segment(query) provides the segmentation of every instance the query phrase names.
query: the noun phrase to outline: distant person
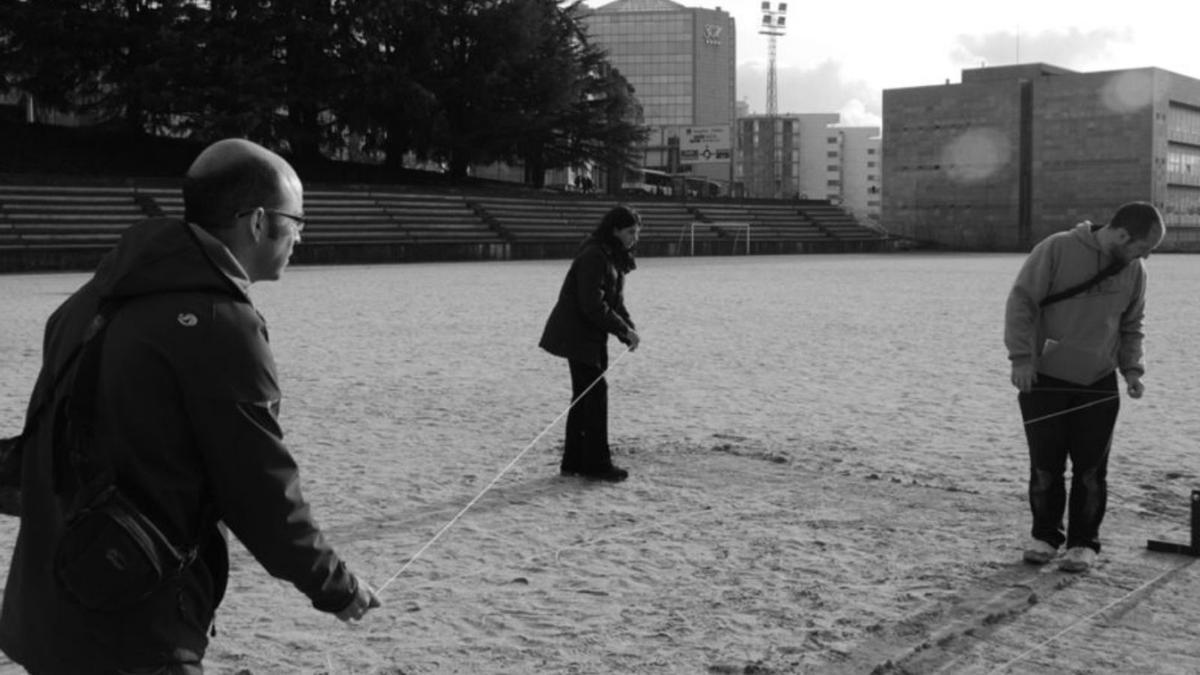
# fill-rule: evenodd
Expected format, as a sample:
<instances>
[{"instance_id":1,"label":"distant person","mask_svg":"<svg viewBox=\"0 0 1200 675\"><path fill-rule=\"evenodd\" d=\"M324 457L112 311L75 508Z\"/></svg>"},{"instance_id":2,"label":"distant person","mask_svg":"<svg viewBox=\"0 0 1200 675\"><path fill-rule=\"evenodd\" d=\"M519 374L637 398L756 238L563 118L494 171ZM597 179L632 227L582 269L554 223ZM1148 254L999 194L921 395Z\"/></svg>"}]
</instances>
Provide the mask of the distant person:
<instances>
[{"instance_id":1,"label":"distant person","mask_svg":"<svg viewBox=\"0 0 1200 675\"><path fill-rule=\"evenodd\" d=\"M632 351L638 347L639 337L622 298L625 276L636 268L633 252L642 226L639 214L629 206L620 205L607 212L597 227L583 243L567 273L557 301L547 321L539 345L550 353L567 359L571 377L573 406L568 413L561 474L612 482L625 481L629 472L614 465L608 441L607 406L607 386L603 376L608 366L607 341L609 333L614 335Z\"/></svg>"},{"instance_id":2,"label":"distant person","mask_svg":"<svg viewBox=\"0 0 1200 675\"><path fill-rule=\"evenodd\" d=\"M1031 564L1044 564L1055 558L1064 543L1067 548L1059 566L1066 571L1081 572L1091 568L1100 549L1099 529L1105 513L1107 494L1106 476L1112 435L1119 408L1117 370L1124 378L1130 398L1143 396L1142 329L1147 273L1142 261L1164 239L1165 227L1160 213L1149 203L1133 202L1119 207L1106 227L1084 222L1068 231L1055 233L1036 245L1024 263L1006 302L1005 341L1012 366L1011 382L1016 388L1030 454L1029 499L1033 522L1030 541L1022 557ZM1064 475L1068 457L1073 468L1068 507ZM1063 527L1064 508L1068 516L1067 529Z\"/></svg>"},{"instance_id":3,"label":"distant person","mask_svg":"<svg viewBox=\"0 0 1200 675\"><path fill-rule=\"evenodd\" d=\"M380 602L369 585L351 573L326 542L301 494L299 474L277 419L280 391L266 326L247 293L253 281L280 279L305 224L301 181L282 157L248 141L228 138L203 150L186 173L183 189L186 221L157 219L131 225L91 279L59 306L48 321L42 367L27 415L20 523L0 612L0 649L32 673L200 673L214 615L226 588L229 564L223 522L268 572L295 585L319 609L346 621L360 619ZM74 540L65 524L84 488L113 484L183 557L159 557L174 566L140 595L105 594L110 580L132 581L140 591L147 576L132 578L126 539L109 530L96 530L104 556L73 558L88 543ZM89 333L99 312L108 317L93 353L92 379L83 366L56 386L54 379ZM70 429L91 418L91 433L74 435ZM68 414L76 403L92 409L87 418Z\"/></svg>"}]
</instances>

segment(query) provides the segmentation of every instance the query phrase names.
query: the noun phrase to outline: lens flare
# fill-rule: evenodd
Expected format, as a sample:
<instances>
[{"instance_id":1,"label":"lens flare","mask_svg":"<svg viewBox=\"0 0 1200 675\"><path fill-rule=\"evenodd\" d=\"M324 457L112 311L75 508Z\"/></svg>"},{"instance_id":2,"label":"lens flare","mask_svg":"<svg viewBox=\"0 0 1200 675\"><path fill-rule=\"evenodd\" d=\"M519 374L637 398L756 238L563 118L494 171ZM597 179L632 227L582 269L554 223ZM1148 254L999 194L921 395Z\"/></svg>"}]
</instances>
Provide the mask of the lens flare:
<instances>
[{"instance_id":1,"label":"lens flare","mask_svg":"<svg viewBox=\"0 0 1200 675\"><path fill-rule=\"evenodd\" d=\"M1145 71L1126 71L1114 75L1102 88L1101 96L1103 104L1110 110L1117 113L1131 113L1151 105L1153 101L1154 91L1153 75Z\"/></svg>"},{"instance_id":2,"label":"lens flare","mask_svg":"<svg viewBox=\"0 0 1200 675\"><path fill-rule=\"evenodd\" d=\"M1012 141L1001 131L991 128L970 129L949 143L942 152L941 165L950 179L959 182L976 182L985 180L991 177L1008 164L1011 154Z\"/></svg>"}]
</instances>

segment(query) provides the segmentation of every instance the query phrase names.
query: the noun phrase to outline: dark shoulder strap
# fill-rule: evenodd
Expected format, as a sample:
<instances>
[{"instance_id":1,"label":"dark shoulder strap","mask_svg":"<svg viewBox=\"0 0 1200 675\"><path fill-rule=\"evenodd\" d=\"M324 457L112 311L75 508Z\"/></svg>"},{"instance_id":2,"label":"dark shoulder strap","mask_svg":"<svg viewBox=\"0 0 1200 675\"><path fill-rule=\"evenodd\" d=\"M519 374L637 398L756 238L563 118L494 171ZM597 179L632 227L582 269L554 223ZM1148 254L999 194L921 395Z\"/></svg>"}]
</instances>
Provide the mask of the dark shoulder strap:
<instances>
[{"instance_id":1,"label":"dark shoulder strap","mask_svg":"<svg viewBox=\"0 0 1200 675\"><path fill-rule=\"evenodd\" d=\"M64 384L69 387L69 392L63 401L55 431L56 438L52 449L55 492L59 493L74 492L89 484L102 486L111 482L111 468L107 456L97 451L91 441L94 436L94 423L101 355L108 324L119 303L103 302L80 344L72 355L75 367L65 366L55 385ZM73 372L73 377L64 377Z\"/></svg>"},{"instance_id":2,"label":"dark shoulder strap","mask_svg":"<svg viewBox=\"0 0 1200 675\"><path fill-rule=\"evenodd\" d=\"M87 329L84 338L73 349L55 374L48 389L42 395L37 405L27 419L27 423L18 437L24 438L32 436L35 432L38 419L55 397L56 393L68 374L72 372L72 367L83 352L88 342L96 333L101 317L97 315Z\"/></svg>"},{"instance_id":3,"label":"dark shoulder strap","mask_svg":"<svg viewBox=\"0 0 1200 675\"><path fill-rule=\"evenodd\" d=\"M95 413L101 357L109 317L101 312L93 323L90 334L83 344L78 366L67 400L66 410L69 426L65 446L70 449L67 468L72 471L79 485L87 484L103 474L109 474L107 458L92 441L95 436Z\"/></svg>"},{"instance_id":4,"label":"dark shoulder strap","mask_svg":"<svg viewBox=\"0 0 1200 675\"><path fill-rule=\"evenodd\" d=\"M1075 296L1095 286L1104 280L1122 271L1126 265L1125 261L1117 259L1086 281L1053 294L1047 296L1039 302L1039 307L1044 308L1050 305Z\"/></svg>"}]
</instances>

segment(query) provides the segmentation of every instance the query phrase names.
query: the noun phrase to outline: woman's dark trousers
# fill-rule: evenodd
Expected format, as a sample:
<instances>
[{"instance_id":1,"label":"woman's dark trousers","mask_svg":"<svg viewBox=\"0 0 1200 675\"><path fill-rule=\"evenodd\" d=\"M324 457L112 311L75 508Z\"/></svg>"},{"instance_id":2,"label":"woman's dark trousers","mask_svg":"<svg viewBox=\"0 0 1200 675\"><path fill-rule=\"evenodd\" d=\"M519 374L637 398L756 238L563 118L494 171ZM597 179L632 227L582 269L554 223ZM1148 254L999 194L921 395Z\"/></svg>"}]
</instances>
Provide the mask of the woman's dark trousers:
<instances>
[{"instance_id":1,"label":"woman's dark trousers","mask_svg":"<svg viewBox=\"0 0 1200 675\"><path fill-rule=\"evenodd\" d=\"M568 413L564 449L561 465L562 471L587 474L604 472L612 466L607 430L607 386L603 376L607 368L607 354L597 366L574 360L569 360L574 405ZM584 394L584 392L594 381L594 386Z\"/></svg>"},{"instance_id":2,"label":"woman's dark trousers","mask_svg":"<svg viewBox=\"0 0 1200 675\"><path fill-rule=\"evenodd\" d=\"M1018 395L1030 457L1029 500L1033 518L1032 536L1056 547L1066 544L1068 548L1084 546L1100 552L1099 529L1105 513L1107 494L1106 474L1112 435L1119 409L1116 372L1091 385L1083 386L1039 373L1033 390ZM1112 396L1116 398L1071 412L1035 421L1040 418L1098 401ZM1064 477L1068 457L1071 463L1071 486L1068 503ZM1068 510L1068 526L1064 533L1063 521L1064 507Z\"/></svg>"}]
</instances>

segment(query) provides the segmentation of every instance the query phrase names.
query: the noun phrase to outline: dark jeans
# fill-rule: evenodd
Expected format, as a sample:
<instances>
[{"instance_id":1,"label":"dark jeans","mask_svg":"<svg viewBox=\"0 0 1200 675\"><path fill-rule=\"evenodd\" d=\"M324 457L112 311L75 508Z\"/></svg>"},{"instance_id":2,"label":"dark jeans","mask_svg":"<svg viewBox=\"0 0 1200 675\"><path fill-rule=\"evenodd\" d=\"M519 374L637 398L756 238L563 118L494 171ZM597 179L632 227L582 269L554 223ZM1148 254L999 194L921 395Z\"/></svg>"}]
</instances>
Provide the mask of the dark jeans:
<instances>
[{"instance_id":1,"label":"dark jeans","mask_svg":"<svg viewBox=\"0 0 1200 675\"><path fill-rule=\"evenodd\" d=\"M173 656L173 662L159 665L121 668L107 673L104 675L203 675L204 671L200 656L187 649L175 649Z\"/></svg>"},{"instance_id":2,"label":"dark jeans","mask_svg":"<svg viewBox=\"0 0 1200 675\"><path fill-rule=\"evenodd\" d=\"M1039 373L1032 391L1018 395L1030 456L1029 500L1033 518L1032 536L1056 547L1066 543L1067 547L1087 546L1098 552L1100 548L1099 529L1105 513L1107 494L1106 474L1113 430L1119 410L1119 398L1039 421L1031 421L1118 394L1116 372L1091 385L1083 386ZM1068 505L1064 475L1068 457L1071 463L1072 479ZM1063 519L1064 507L1068 508L1068 527L1064 534Z\"/></svg>"},{"instance_id":3,"label":"dark jeans","mask_svg":"<svg viewBox=\"0 0 1200 675\"><path fill-rule=\"evenodd\" d=\"M203 669L200 663L181 663L165 665L160 667L139 668L130 670L120 670L116 671L111 675L203 675Z\"/></svg>"},{"instance_id":4,"label":"dark jeans","mask_svg":"<svg viewBox=\"0 0 1200 675\"><path fill-rule=\"evenodd\" d=\"M604 356L599 367L573 360L568 360L572 383L572 401L579 399L570 410L567 417L564 450L561 465L562 470L584 473L603 472L612 466L607 429L607 385L602 376L607 368L607 356ZM594 382L594 386L580 399L580 395Z\"/></svg>"}]
</instances>

